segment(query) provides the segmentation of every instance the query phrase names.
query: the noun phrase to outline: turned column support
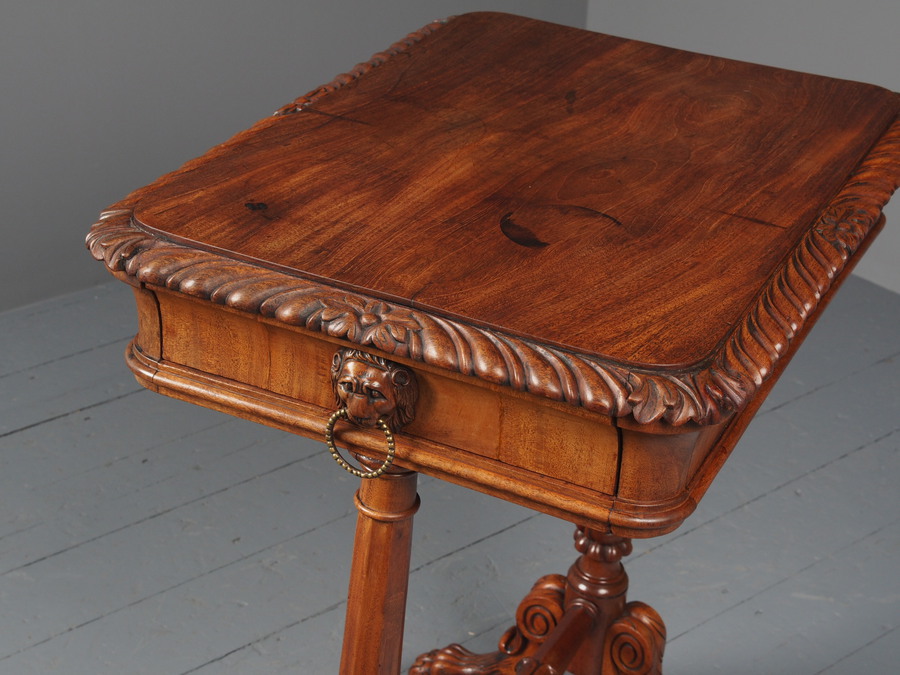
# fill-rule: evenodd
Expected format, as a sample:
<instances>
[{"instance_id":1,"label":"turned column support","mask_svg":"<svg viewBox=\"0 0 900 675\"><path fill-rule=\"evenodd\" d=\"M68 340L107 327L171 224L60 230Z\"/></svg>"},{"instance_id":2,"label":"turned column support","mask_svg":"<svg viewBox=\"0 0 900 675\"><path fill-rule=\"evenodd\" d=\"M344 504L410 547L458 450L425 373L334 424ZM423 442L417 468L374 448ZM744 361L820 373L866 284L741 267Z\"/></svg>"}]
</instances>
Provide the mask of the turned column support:
<instances>
[{"instance_id":1,"label":"turned column support","mask_svg":"<svg viewBox=\"0 0 900 675\"><path fill-rule=\"evenodd\" d=\"M340 671L340 675L398 675L400 669L410 559L413 518L420 504L416 490L417 476L415 472L393 468L376 479L363 479L356 495L358 514L351 573Z\"/></svg>"},{"instance_id":2,"label":"turned column support","mask_svg":"<svg viewBox=\"0 0 900 675\"><path fill-rule=\"evenodd\" d=\"M597 665L603 661L604 637L611 623L623 613L628 585L628 578L621 560L632 552L632 545L629 539L586 528L578 527L574 535L575 548L581 555L570 568L567 577L565 604L567 608L578 607L590 607L593 611L594 621L590 632L572 661L571 670L578 675L592 675L598 672Z\"/></svg>"},{"instance_id":3,"label":"turned column support","mask_svg":"<svg viewBox=\"0 0 900 675\"><path fill-rule=\"evenodd\" d=\"M409 675L560 675L569 672L579 675L660 675L665 639L665 628L659 615L650 607L640 602L626 603L628 579L621 561L632 549L629 539L586 528L577 528L574 545L580 554L566 576L552 575L541 578L518 607L515 625L501 637L498 651L487 654L474 654L459 645L453 645L419 656Z\"/></svg>"}]
</instances>

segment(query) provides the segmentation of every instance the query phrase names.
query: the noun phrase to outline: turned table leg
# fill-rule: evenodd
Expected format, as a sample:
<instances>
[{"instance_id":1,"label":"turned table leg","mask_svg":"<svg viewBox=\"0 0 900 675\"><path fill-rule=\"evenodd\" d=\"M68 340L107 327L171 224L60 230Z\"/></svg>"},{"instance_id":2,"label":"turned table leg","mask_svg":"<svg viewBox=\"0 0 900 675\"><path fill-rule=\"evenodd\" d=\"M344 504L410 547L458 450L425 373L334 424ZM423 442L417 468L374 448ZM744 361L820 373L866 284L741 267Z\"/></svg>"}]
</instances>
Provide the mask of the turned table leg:
<instances>
[{"instance_id":1,"label":"turned table leg","mask_svg":"<svg viewBox=\"0 0 900 675\"><path fill-rule=\"evenodd\" d=\"M356 497L358 516L352 564L340 671L340 675L398 675L400 668L410 558L413 517L420 504L416 491L417 473L409 471L393 469L376 479L363 479Z\"/></svg>"}]
</instances>

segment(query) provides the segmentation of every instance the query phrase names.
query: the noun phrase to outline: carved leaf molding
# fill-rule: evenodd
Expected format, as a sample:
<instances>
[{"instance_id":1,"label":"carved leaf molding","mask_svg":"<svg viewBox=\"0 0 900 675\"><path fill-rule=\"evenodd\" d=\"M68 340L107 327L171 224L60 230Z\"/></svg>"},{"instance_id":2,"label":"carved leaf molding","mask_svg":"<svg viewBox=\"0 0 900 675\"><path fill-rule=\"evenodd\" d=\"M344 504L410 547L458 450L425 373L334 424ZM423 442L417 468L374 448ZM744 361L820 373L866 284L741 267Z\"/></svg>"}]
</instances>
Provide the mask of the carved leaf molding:
<instances>
[{"instance_id":1,"label":"carved leaf molding","mask_svg":"<svg viewBox=\"0 0 900 675\"><path fill-rule=\"evenodd\" d=\"M384 50L373 55L368 61L358 64L350 71L337 76L334 80L311 91L279 109L274 115L278 116L301 112L319 99L361 77L386 62L392 57L404 52L451 21L453 17L446 19L435 21L412 33Z\"/></svg>"},{"instance_id":2,"label":"carved leaf molding","mask_svg":"<svg viewBox=\"0 0 900 675\"><path fill-rule=\"evenodd\" d=\"M770 374L851 257L881 217L881 210L900 182L900 121L894 124L804 236L801 242L711 359L697 368L676 372L641 369L490 330L186 246L151 235L134 222L130 206L105 211L86 238L92 255L114 272L121 272L141 283L161 287L384 352L615 417L631 417L642 425L660 420L675 426L687 423L711 424L744 407Z\"/></svg>"}]
</instances>

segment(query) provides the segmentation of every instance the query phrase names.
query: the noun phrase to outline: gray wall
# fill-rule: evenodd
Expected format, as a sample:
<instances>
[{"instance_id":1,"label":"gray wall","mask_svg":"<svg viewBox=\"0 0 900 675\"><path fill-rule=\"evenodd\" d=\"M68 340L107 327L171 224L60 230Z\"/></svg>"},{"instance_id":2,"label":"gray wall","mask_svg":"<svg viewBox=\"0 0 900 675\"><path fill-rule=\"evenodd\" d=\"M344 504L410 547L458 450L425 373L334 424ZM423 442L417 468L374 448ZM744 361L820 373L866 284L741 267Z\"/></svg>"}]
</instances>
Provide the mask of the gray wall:
<instances>
[{"instance_id":1,"label":"gray wall","mask_svg":"<svg viewBox=\"0 0 900 675\"><path fill-rule=\"evenodd\" d=\"M478 9L507 11L583 27L586 19L586 0L243 0L4 0L0 9L0 104L2 220L3 242L0 252L0 311L111 279L83 248L84 236L101 209L268 114L281 105L323 83L431 20Z\"/></svg>"},{"instance_id":2,"label":"gray wall","mask_svg":"<svg viewBox=\"0 0 900 675\"><path fill-rule=\"evenodd\" d=\"M900 92L900 0L588 0L588 28L597 31L715 55L835 77L872 83ZM887 226L855 271L858 275L900 293L900 197L899 193L886 209Z\"/></svg>"}]
</instances>

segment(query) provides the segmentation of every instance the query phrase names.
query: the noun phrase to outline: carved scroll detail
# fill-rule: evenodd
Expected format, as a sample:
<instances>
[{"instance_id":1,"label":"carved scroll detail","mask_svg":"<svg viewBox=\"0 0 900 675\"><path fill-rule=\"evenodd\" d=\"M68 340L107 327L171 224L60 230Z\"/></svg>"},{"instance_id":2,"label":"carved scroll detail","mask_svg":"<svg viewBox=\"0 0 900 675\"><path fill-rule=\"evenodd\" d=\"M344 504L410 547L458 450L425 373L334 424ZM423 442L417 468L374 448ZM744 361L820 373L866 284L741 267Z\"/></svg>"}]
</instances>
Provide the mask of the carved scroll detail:
<instances>
[{"instance_id":1,"label":"carved scroll detail","mask_svg":"<svg viewBox=\"0 0 900 675\"><path fill-rule=\"evenodd\" d=\"M519 606L516 623L501 639L498 651L487 654L475 654L456 644L421 655L410 670L410 675L561 675L565 672L604 675L660 675L667 631L659 614L649 606L640 602L625 603L628 581L621 559L632 551L630 540L587 528L578 528L575 534L576 548L581 554L566 576L548 575L540 579Z\"/></svg>"},{"instance_id":2,"label":"carved scroll detail","mask_svg":"<svg viewBox=\"0 0 900 675\"><path fill-rule=\"evenodd\" d=\"M666 631L662 619L654 609L642 602L630 602L625 607L624 613L610 625L607 631L603 675L660 675L662 659L666 640Z\"/></svg>"},{"instance_id":3,"label":"carved scroll detail","mask_svg":"<svg viewBox=\"0 0 900 675\"><path fill-rule=\"evenodd\" d=\"M743 407L772 372L849 259L877 223L883 207L900 181L900 125L897 121L845 184L720 348L706 363L682 372L656 371L638 368L534 342L333 287L156 238L137 226L128 207L105 212L88 235L87 244L95 258L140 282L160 286L341 339L359 345L584 408L613 417L630 417L642 424L662 420L675 426L691 422L710 424Z\"/></svg>"},{"instance_id":4,"label":"carved scroll detail","mask_svg":"<svg viewBox=\"0 0 900 675\"><path fill-rule=\"evenodd\" d=\"M419 656L409 671L409 675L431 675L457 673L468 675L514 675L521 658L534 654L557 626L564 612L564 597L566 580L564 576L551 574L540 578L518 606L515 625L506 631L499 641L498 651L486 654L474 654L457 643Z\"/></svg>"}]
</instances>

